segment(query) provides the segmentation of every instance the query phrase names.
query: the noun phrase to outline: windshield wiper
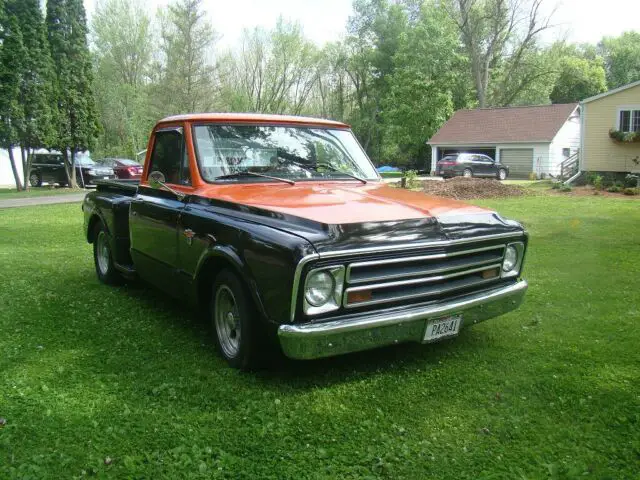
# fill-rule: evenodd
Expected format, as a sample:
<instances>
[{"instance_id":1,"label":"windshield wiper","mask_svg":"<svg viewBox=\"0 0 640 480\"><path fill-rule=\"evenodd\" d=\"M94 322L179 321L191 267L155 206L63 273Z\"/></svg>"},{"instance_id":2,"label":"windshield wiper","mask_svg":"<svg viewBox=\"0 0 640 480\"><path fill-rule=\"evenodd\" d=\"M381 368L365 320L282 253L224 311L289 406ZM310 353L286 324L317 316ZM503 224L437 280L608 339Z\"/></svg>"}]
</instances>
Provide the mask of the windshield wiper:
<instances>
[{"instance_id":1,"label":"windshield wiper","mask_svg":"<svg viewBox=\"0 0 640 480\"><path fill-rule=\"evenodd\" d=\"M241 171L243 172L238 172L230 174L219 176L214 178L214 180L222 180L241 177L251 176L270 179L290 184L291 185L295 185L295 181L278 177L256 173L257 172L245 171Z\"/></svg>"},{"instance_id":2,"label":"windshield wiper","mask_svg":"<svg viewBox=\"0 0 640 480\"><path fill-rule=\"evenodd\" d=\"M316 170L319 168L324 168L332 172L339 173L341 174L357 180L363 183L363 184L367 184L368 182L367 180L358 176L338 169L332 165L328 164L316 164Z\"/></svg>"}]
</instances>

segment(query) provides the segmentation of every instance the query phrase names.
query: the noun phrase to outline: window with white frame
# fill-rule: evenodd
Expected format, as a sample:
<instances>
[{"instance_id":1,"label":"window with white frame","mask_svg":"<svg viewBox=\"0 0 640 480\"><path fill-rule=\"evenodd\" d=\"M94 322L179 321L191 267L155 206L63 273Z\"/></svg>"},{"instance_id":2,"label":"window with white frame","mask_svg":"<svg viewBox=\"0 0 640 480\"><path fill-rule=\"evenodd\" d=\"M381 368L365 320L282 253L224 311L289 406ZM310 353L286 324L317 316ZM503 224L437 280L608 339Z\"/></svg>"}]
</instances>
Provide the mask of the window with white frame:
<instances>
[{"instance_id":1,"label":"window with white frame","mask_svg":"<svg viewBox=\"0 0 640 480\"><path fill-rule=\"evenodd\" d=\"M632 109L623 109L619 110L618 129L623 132L635 132L640 131L640 107Z\"/></svg>"}]
</instances>

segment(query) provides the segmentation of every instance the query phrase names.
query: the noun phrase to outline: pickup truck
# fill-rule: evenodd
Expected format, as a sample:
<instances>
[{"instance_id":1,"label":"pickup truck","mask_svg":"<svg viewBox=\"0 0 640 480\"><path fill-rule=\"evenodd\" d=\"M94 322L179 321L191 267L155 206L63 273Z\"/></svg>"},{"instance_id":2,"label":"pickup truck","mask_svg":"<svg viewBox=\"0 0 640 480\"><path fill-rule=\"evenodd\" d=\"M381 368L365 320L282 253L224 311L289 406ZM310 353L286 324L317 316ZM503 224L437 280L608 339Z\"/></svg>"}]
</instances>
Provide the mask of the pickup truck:
<instances>
[{"instance_id":1,"label":"pickup truck","mask_svg":"<svg viewBox=\"0 0 640 480\"><path fill-rule=\"evenodd\" d=\"M244 369L260 366L266 353L279 347L286 356L296 359L314 359L406 342L429 343L456 336L461 329L516 309L522 303L528 284L520 277L529 237L521 225L485 208L385 185L347 124L314 118L249 114L193 114L168 117L158 122L151 135L140 181L103 181L83 200L85 238L93 246L96 274L106 285L137 277L206 312L219 352L232 367Z\"/></svg>"}]
</instances>

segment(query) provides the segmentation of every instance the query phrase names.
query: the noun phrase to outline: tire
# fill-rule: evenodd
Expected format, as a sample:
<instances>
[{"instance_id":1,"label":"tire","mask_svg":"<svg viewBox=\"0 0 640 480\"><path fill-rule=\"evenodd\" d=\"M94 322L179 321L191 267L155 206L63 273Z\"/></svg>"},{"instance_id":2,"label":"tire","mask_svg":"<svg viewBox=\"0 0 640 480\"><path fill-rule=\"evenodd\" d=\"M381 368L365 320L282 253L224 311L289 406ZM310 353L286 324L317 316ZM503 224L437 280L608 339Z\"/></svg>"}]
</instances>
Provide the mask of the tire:
<instances>
[{"instance_id":1,"label":"tire","mask_svg":"<svg viewBox=\"0 0 640 480\"><path fill-rule=\"evenodd\" d=\"M500 180L505 180L507 177L507 171L504 169L499 169L498 173L497 174L497 178Z\"/></svg>"},{"instance_id":2,"label":"tire","mask_svg":"<svg viewBox=\"0 0 640 480\"><path fill-rule=\"evenodd\" d=\"M94 250L94 263L97 276L100 282L109 285L119 285L122 281L122 277L115 267L109 239L108 234L101 221L95 227L93 244Z\"/></svg>"},{"instance_id":3,"label":"tire","mask_svg":"<svg viewBox=\"0 0 640 480\"><path fill-rule=\"evenodd\" d=\"M473 177L473 173L471 169L467 168L463 170L463 177L467 178L471 178Z\"/></svg>"},{"instance_id":4,"label":"tire","mask_svg":"<svg viewBox=\"0 0 640 480\"><path fill-rule=\"evenodd\" d=\"M219 352L231 367L243 370L249 370L257 366L259 354L258 335L258 314L254 304L245 286L235 273L225 269L218 274L213 284L210 312L210 319L212 324L214 338Z\"/></svg>"},{"instance_id":5,"label":"tire","mask_svg":"<svg viewBox=\"0 0 640 480\"><path fill-rule=\"evenodd\" d=\"M38 187L42 186L42 180L40 175L36 172L31 172L29 178L29 183L31 187Z\"/></svg>"}]
</instances>

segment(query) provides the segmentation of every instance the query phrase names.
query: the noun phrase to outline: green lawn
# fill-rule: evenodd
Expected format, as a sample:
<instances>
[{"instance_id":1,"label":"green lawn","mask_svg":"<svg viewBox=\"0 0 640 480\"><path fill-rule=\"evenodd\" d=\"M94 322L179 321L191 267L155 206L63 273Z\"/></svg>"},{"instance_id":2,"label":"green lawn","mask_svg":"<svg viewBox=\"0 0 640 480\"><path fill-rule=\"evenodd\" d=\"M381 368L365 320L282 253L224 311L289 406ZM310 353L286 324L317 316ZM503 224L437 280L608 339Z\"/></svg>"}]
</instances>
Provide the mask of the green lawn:
<instances>
[{"instance_id":1,"label":"green lawn","mask_svg":"<svg viewBox=\"0 0 640 480\"><path fill-rule=\"evenodd\" d=\"M67 188L61 187L45 186L43 187L31 187L30 190L17 192L15 188L0 188L0 200L7 199L21 198L43 196L60 195L86 192L86 190L80 188L76 189Z\"/></svg>"},{"instance_id":2,"label":"green lawn","mask_svg":"<svg viewBox=\"0 0 640 480\"><path fill-rule=\"evenodd\" d=\"M550 479L587 478L632 479L640 476L640 202L634 200L537 196L478 202L524 222L532 237L525 269L531 287L525 304L519 311L465 330L457 339L430 346L410 345L309 363L291 361L272 371L248 374L229 369L215 352L195 315L143 285L111 289L98 283L94 275L90 247L83 241L79 204L0 210L0 416L8 421L0 430L0 478L69 478L91 476L121 478L263 478Z\"/></svg>"}]
</instances>

